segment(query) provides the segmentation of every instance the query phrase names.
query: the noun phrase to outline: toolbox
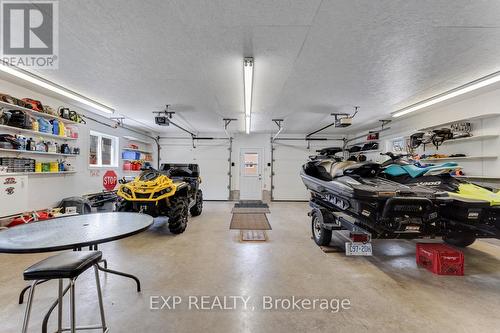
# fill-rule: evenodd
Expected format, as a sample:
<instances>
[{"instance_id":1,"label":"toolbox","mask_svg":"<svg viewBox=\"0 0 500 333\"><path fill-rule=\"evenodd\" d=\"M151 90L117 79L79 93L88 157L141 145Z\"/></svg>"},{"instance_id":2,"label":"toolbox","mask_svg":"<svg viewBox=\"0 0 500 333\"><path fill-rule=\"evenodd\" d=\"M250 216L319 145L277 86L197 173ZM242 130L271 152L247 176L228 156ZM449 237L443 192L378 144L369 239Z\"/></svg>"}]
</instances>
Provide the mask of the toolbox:
<instances>
[{"instance_id":1,"label":"toolbox","mask_svg":"<svg viewBox=\"0 0 500 333\"><path fill-rule=\"evenodd\" d=\"M416 243L416 259L417 265L421 266L438 275L451 275L464 276L464 256L462 252L444 244L426 243Z\"/></svg>"}]
</instances>

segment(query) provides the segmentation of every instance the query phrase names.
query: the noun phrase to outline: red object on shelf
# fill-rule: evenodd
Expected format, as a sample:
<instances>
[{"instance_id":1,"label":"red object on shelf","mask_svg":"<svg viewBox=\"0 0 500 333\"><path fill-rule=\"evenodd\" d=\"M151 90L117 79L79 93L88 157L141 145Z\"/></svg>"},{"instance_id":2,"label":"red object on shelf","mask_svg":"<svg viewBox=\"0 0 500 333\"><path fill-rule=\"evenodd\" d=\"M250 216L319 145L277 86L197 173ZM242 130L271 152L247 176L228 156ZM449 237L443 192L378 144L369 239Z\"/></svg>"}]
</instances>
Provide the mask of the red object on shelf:
<instances>
[{"instance_id":1,"label":"red object on shelf","mask_svg":"<svg viewBox=\"0 0 500 333\"><path fill-rule=\"evenodd\" d=\"M418 265L422 266L432 272L439 275L451 275L464 276L464 256L462 252L444 244L424 243L416 243L416 261Z\"/></svg>"},{"instance_id":2,"label":"red object on shelf","mask_svg":"<svg viewBox=\"0 0 500 333\"><path fill-rule=\"evenodd\" d=\"M140 162L134 162L132 165L132 170L136 171L140 171L141 170L141 166L142 166Z\"/></svg>"},{"instance_id":3,"label":"red object on shelf","mask_svg":"<svg viewBox=\"0 0 500 333\"><path fill-rule=\"evenodd\" d=\"M129 161L125 161L123 164L123 170L128 171L132 170L132 163Z\"/></svg>"}]
</instances>

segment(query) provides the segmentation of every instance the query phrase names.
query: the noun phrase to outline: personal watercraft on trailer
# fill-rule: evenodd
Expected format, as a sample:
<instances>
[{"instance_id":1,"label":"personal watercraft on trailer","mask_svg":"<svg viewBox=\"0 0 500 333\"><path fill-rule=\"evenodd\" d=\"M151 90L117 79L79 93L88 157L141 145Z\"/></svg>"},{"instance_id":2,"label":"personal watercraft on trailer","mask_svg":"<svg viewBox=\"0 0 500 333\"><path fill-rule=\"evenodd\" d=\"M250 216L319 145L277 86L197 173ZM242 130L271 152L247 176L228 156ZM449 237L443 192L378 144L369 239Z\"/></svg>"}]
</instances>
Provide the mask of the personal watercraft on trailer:
<instances>
[{"instance_id":1,"label":"personal watercraft on trailer","mask_svg":"<svg viewBox=\"0 0 500 333\"><path fill-rule=\"evenodd\" d=\"M477 237L500 237L500 220L498 216L500 212L500 194L483 187L452 177L451 173L462 168L456 163L447 163L423 166L404 160L405 155L395 155L391 153L384 153L391 158L382 164L382 171L380 175L387 179L408 185L416 184L427 186L438 192L447 192L447 198L440 196L436 202L439 207L439 213L444 222L443 229L448 230L443 237L446 242L459 246L466 246L472 244Z\"/></svg>"},{"instance_id":2,"label":"personal watercraft on trailer","mask_svg":"<svg viewBox=\"0 0 500 333\"><path fill-rule=\"evenodd\" d=\"M370 232L373 238L416 238L439 233L435 224L438 216L433 202L435 191L419 185L408 186L377 177L381 165L370 162L358 163L351 161L338 162L331 160L315 160L307 162L301 169L300 175L304 184L311 192L310 204L313 209L312 218L312 231L315 242L319 245L328 245L331 239L332 231L339 227L339 214L355 228L359 227Z\"/></svg>"}]
</instances>

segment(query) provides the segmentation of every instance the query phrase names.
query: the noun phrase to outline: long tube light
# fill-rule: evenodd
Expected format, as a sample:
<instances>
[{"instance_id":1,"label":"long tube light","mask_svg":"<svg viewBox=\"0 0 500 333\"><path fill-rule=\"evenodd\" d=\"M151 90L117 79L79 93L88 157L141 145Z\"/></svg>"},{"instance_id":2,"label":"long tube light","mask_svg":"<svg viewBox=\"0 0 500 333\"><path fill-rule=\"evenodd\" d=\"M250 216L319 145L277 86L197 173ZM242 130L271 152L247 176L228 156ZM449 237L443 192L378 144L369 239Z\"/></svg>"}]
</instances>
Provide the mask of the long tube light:
<instances>
[{"instance_id":1,"label":"long tube light","mask_svg":"<svg viewBox=\"0 0 500 333\"><path fill-rule=\"evenodd\" d=\"M500 81L500 70L491 74L473 81L471 82L453 89L437 95L397 111L392 114L392 117L399 117L416 111L430 106L461 95L478 89L495 83Z\"/></svg>"},{"instance_id":2,"label":"long tube light","mask_svg":"<svg viewBox=\"0 0 500 333\"><path fill-rule=\"evenodd\" d=\"M15 67L8 65L4 63L0 63L0 71L7 73L28 82L38 86L86 105L90 107L105 113L110 114L114 113L115 110L105 105L90 99L77 93L56 84L37 76L25 71L17 69Z\"/></svg>"},{"instance_id":3,"label":"long tube light","mask_svg":"<svg viewBox=\"0 0 500 333\"><path fill-rule=\"evenodd\" d=\"M246 134L250 134L251 116L252 99L253 87L253 74L254 60L250 57L246 57L243 62L244 78L244 92L245 124L245 128Z\"/></svg>"}]
</instances>

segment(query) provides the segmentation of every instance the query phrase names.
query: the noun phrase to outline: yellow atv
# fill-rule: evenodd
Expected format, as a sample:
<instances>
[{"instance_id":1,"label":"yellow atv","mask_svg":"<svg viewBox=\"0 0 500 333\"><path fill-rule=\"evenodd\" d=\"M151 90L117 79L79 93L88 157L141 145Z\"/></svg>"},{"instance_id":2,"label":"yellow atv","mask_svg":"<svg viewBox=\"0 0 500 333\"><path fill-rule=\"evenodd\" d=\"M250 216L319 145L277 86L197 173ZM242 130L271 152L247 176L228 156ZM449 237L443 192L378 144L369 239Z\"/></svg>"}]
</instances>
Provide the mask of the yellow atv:
<instances>
[{"instance_id":1,"label":"yellow atv","mask_svg":"<svg viewBox=\"0 0 500 333\"><path fill-rule=\"evenodd\" d=\"M152 169L145 170L131 182L121 185L118 190L117 195L123 199L118 207L118 211L139 212L148 214L154 217L161 216L167 216L169 229L173 233L178 234L184 232L187 226L189 211L193 217L200 215L202 211L203 201L203 195L199 186L201 182L199 175L199 168L197 164L161 164L160 171Z\"/></svg>"}]
</instances>

